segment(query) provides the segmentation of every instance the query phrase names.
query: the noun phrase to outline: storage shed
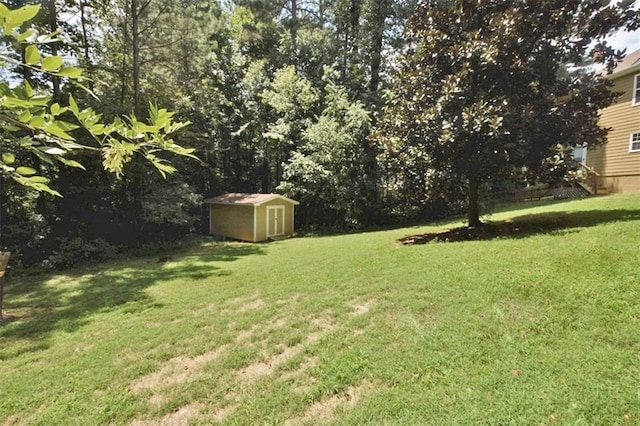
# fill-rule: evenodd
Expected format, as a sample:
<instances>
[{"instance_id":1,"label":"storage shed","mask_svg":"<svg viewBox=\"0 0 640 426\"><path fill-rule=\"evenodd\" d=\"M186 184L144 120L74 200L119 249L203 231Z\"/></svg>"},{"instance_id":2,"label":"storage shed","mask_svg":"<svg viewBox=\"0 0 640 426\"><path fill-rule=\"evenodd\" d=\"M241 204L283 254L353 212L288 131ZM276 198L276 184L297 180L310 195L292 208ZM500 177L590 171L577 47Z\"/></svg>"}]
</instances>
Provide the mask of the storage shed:
<instances>
[{"instance_id":1,"label":"storage shed","mask_svg":"<svg viewBox=\"0 0 640 426\"><path fill-rule=\"evenodd\" d=\"M277 194L263 194L229 193L205 200L209 204L210 224L210 234L251 242L255 242L290 237L294 232L294 206L300 204L296 201Z\"/></svg>"}]
</instances>

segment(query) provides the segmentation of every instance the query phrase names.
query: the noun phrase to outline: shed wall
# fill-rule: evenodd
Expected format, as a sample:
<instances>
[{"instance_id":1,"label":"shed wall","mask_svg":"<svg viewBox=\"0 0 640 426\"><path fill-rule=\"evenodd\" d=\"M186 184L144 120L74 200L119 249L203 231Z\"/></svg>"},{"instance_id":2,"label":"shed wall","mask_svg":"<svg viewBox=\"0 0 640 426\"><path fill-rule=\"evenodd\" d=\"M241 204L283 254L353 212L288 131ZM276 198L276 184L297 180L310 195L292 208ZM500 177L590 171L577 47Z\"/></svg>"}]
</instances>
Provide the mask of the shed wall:
<instances>
[{"instance_id":1,"label":"shed wall","mask_svg":"<svg viewBox=\"0 0 640 426\"><path fill-rule=\"evenodd\" d=\"M284 233L283 237L289 237L293 235L294 231L294 204L285 200L275 199L258 206L256 210L256 239L259 241L267 240L267 211L269 206L275 207L276 206L283 206L285 214L284 219Z\"/></svg>"},{"instance_id":2,"label":"shed wall","mask_svg":"<svg viewBox=\"0 0 640 426\"><path fill-rule=\"evenodd\" d=\"M613 91L624 92L615 103L601 112L600 123L602 127L608 127L612 128L608 136L608 143L587 152L587 164L598 172L603 178L603 183L613 192L640 192L640 152L629 152L630 134L635 133L640 133L640 105L632 106L633 82L635 73L618 79L614 81Z\"/></svg>"},{"instance_id":3,"label":"shed wall","mask_svg":"<svg viewBox=\"0 0 640 426\"><path fill-rule=\"evenodd\" d=\"M255 242L253 229L254 219L254 206L250 205L232 205L210 204L210 234L246 241Z\"/></svg>"}]
</instances>

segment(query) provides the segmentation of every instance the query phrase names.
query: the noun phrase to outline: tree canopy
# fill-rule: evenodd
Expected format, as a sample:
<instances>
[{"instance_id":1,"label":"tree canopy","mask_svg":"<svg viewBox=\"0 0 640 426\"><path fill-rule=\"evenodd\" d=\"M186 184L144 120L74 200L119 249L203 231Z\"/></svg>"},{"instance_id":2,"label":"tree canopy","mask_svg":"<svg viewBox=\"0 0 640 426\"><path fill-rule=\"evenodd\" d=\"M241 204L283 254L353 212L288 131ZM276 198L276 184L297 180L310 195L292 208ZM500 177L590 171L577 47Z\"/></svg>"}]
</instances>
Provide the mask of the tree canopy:
<instances>
[{"instance_id":1,"label":"tree canopy","mask_svg":"<svg viewBox=\"0 0 640 426\"><path fill-rule=\"evenodd\" d=\"M422 2L408 25L406 35L408 47L401 60L401 67L384 112L376 138L385 145L387 159L396 166L395 182L400 189L418 183L418 191L433 192L451 188L445 181L459 181L466 185L468 197L468 226L479 226L479 191L483 183L493 181L524 167L531 173L541 174L546 159L559 149L579 145L592 147L606 142L606 129L599 128L597 112L615 100L602 73L572 70L567 66L580 62L589 52L601 63L611 67L623 52L613 52L601 39L621 28L637 29L638 16L629 0L612 6L605 2L585 0L466 0L444 1L430 0Z\"/></svg>"},{"instance_id":2,"label":"tree canopy","mask_svg":"<svg viewBox=\"0 0 640 426\"><path fill-rule=\"evenodd\" d=\"M25 78L18 86L12 88L11 81L0 81L0 141L2 148L0 167L3 173L23 185L56 195L61 194L48 186L49 179L39 173L36 163L45 166L59 162L66 166L84 168L83 164L70 157L77 150L92 150L100 153L104 169L121 176L125 164L137 153L142 154L162 174L175 172L175 168L158 154L162 151L185 156L192 156L193 149L183 148L172 141L168 136L189 123L171 121L173 114L164 109L159 109L151 105L148 124L131 115L123 119L117 118L111 123L102 123L100 115L90 108L80 108L71 94L65 106L53 100L53 95L44 88L34 89L30 80L34 73L46 74L73 82L83 81L82 69L65 64L64 57L57 55L43 55L37 46L57 42L56 34L41 35L34 29L22 29L23 25L38 14L40 5L31 5L11 10L0 3L0 30L5 36L5 46L18 45L23 49L23 58L15 59L10 50L0 52L0 61L29 70L29 78ZM84 130L84 134L89 136L88 142L79 142L73 133L79 129Z\"/></svg>"}]
</instances>

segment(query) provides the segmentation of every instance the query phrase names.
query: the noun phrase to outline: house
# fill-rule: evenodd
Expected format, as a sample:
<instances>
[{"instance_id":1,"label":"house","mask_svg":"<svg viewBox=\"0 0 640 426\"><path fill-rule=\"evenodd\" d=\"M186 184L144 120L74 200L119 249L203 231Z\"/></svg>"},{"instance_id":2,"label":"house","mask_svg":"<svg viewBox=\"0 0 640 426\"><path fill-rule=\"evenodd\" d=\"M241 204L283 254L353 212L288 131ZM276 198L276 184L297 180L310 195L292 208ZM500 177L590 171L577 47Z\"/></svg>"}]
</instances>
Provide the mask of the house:
<instances>
[{"instance_id":1,"label":"house","mask_svg":"<svg viewBox=\"0 0 640 426\"><path fill-rule=\"evenodd\" d=\"M599 185L605 188L610 192L640 192L640 49L629 54L618 64L613 73L607 76L614 84L611 90L624 93L612 105L601 111L600 123L603 128L611 128L608 138L608 143L593 149L589 149L586 153L586 164L598 174Z\"/></svg>"},{"instance_id":2,"label":"house","mask_svg":"<svg viewBox=\"0 0 640 426\"><path fill-rule=\"evenodd\" d=\"M263 194L229 193L205 200L209 206L210 222L210 234L245 241L254 242L291 237L294 232L294 206L300 204L296 201L277 194Z\"/></svg>"}]
</instances>

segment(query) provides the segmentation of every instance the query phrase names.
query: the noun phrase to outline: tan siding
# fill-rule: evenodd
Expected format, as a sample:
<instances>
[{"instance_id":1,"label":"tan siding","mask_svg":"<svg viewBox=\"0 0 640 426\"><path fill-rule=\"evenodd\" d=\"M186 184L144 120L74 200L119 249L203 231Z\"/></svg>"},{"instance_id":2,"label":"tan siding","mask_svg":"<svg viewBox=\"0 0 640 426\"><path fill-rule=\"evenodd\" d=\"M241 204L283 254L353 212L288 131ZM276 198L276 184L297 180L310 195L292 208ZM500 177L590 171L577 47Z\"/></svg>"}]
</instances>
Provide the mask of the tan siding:
<instances>
[{"instance_id":1,"label":"tan siding","mask_svg":"<svg viewBox=\"0 0 640 426\"><path fill-rule=\"evenodd\" d=\"M267 240L267 207L272 206L283 206L285 211L284 224L284 236L288 237L294 235L294 224L293 220L294 210L294 204L284 200L275 199L277 200L272 200L263 204L258 207L256 227L258 240Z\"/></svg>"},{"instance_id":2,"label":"tan siding","mask_svg":"<svg viewBox=\"0 0 640 426\"><path fill-rule=\"evenodd\" d=\"M603 179L603 183L611 192L622 193L640 193L640 174L635 176L625 176L607 177Z\"/></svg>"},{"instance_id":3,"label":"tan siding","mask_svg":"<svg viewBox=\"0 0 640 426\"><path fill-rule=\"evenodd\" d=\"M232 238L245 241L254 241L253 234L253 213L254 207L249 205L224 205L210 204L210 224L211 234Z\"/></svg>"},{"instance_id":4,"label":"tan siding","mask_svg":"<svg viewBox=\"0 0 640 426\"><path fill-rule=\"evenodd\" d=\"M629 140L631 133L640 133L640 105L632 107L632 96L634 75L628 75L615 81L612 91L625 92L615 103L601 112L600 122L602 126L611 128L608 137L608 143L588 152L587 157L587 164L594 169L604 177L610 177L606 180L608 188L617 192L626 192L633 191L633 187L638 188L638 184L632 183L634 179L621 179L619 177L637 175L640 180L640 152L629 152ZM611 179L615 176L619 179Z\"/></svg>"},{"instance_id":5,"label":"tan siding","mask_svg":"<svg viewBox=\"0 0 640 426\"><path fill-rule=\"evenodd\" d=\"M266 212L266 205L261 205L256 207L256 241L262 241L267 240L266 233L267 233L266 228L266 219L267 221Z\"/></svg>"}]
</instances>

